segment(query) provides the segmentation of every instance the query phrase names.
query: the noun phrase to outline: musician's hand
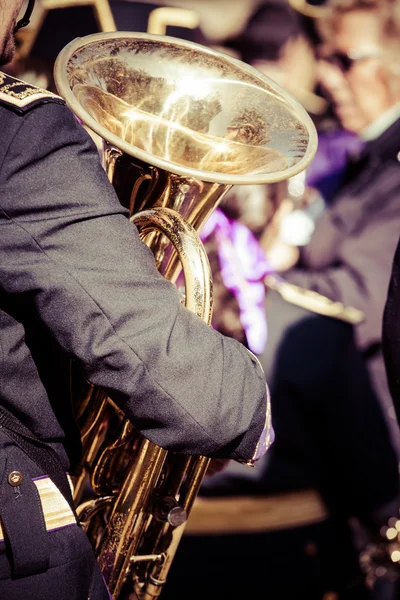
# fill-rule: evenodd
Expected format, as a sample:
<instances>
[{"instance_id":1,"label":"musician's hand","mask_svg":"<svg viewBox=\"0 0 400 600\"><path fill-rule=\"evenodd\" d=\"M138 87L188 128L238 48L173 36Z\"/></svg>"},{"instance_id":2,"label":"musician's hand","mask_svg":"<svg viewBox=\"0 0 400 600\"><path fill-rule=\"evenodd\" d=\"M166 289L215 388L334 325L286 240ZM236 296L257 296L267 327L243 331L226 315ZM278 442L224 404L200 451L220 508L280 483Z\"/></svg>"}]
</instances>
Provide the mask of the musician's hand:
<instances>
[{"instance_id":1,"label":"musician's hand","mask_svg":"<svg viewBox=\"0 0 400 600\"><path fill-rule=\"evenodd\" d=\"M296 246L292 246L278 240L268 249L267 256L268 260L274 269L278 272L283 272L288 270L294 266L297 262L299 258L299 248Z\"/></svg>"},{"instance_id":2,"label":"musician's hand","mask_svg":"<svg viewBox=\"0 0 400 600\"><path fill-rule=\"evenodd\" d=\"M211 476L216 474L222 471L227 467L230 462L230 459L225 459L213 458L211 460L207 470L206 473L207 476Z\"/></svg>"}]
</instances>

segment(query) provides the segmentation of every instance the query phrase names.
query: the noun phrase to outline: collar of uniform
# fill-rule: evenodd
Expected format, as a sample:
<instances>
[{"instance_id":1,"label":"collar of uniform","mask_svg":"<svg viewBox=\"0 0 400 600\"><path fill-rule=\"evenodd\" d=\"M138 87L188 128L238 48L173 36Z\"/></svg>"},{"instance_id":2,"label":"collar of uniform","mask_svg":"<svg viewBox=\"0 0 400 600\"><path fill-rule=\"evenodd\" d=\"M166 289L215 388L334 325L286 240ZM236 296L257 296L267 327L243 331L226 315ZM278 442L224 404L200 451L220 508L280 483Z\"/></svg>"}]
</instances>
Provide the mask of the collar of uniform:
<instances>
[{"instance_id":1,"label":"collar of uniform","mask_svg":"<svg viewBox=\"0 0 400 600\"><path fill-rule=\"evenodd\" d=\"M5 105L21 115L40 103L53 102L64 104L64 100L60 97L50 91L39 88L23 81L15 78L1 71L0 72L0 104Z\"/></svg>"},{"instance_id":2,"label":"collar of uniform","mask_svg":"<svg viewBox=\"0 0 400 600\"><path fill-rule=\"evenodd\" d=\"M400 161L400 113L398 113L397 118L390 123L380 134L379 136L366 142L363 153L371 157L375 157L380 163L390 159Z\"/></svg>"},{"instance_id":3,"label":"collar of uniform","mask_svg":"<svg viewBox=\"0 0 400 600\"><path fill-rule=\"evenodd\" d=\"M371 141L378 138L396 121L400 118L400 102L394 105L387 110L378 117L371 123L360 132L360 138L366 142Z\"/></svg>"}]
</instances>

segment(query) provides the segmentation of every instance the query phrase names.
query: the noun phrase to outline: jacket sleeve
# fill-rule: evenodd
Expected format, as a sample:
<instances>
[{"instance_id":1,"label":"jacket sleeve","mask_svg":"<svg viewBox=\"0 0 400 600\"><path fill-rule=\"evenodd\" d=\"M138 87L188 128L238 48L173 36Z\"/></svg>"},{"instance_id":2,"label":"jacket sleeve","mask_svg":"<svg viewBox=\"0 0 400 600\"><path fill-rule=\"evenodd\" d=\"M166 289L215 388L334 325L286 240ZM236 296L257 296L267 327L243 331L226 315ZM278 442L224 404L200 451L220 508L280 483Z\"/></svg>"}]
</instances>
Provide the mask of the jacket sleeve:
<instances>
[{"instance_id":1,"label":"jacket sleeve","mask_svg":"<svg viewBox=\"0 0 400 600\"><path fill-rule=\"evenodd\" d=\"M400 425L400 241L397 247L392 266L392 271L388 293L384 311L383 326L383 350L386 370L389 386L393 400L398 422Z\"/></svg>"},{"instance_id":2,"label":"jacket sleeve","mask_svg":"<svg viewBox=\"0 0 400 600\"><path fill-rule=\"evenodd\" d=\"M306 268L295 268L284 277L292 283L317 292L335 301L339 301L348 306L352 306L364 312L366 320L356 327L356 335L361 348L366 349L372 345L380 342L383 312L389 283L391 266L400 228L400 212L398 203L400 198L400 189L392 189L389 195L381 200L380 210L370 215L365 215L363 227L347 234L345 227L334 214L327 217L320 231L316 230L317 234L324 239L322 243L313 244L305 258Z\"/></svg>"},{"instance_id":3,"label":"jacket sleeve","mask_svg":"<svg viewBox=\"0 0 400 600\"><path fill-rule=\"evenodd\" d=\"M266 421L267 399L264 374L256 359L241 345L213 330L181 305L176 289L157 272L151 252L140 240L136 230L130 223L100 165L94 144L64 105L48 104L37 107L22 119L0 168L0 217L1 237L0 294L22 322L34 323L39 333L45 328L67 355L78 360L87 380L105 388L147 438L165 448L182 453L227 456L245 462L254 456Z\"/></svg>"}]
</instances>

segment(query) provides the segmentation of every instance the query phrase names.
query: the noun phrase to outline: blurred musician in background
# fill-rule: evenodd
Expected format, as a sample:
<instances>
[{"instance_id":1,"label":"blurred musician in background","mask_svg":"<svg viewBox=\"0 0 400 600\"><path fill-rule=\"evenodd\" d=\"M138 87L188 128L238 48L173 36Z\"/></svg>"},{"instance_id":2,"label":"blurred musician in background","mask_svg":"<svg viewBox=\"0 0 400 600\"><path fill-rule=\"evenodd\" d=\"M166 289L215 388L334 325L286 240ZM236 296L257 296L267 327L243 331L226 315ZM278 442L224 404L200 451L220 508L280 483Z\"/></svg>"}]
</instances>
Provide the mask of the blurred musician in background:
<instances>
[{"instance_id":1,"label":"blurred musician in background","mask_svg":"<svg viewBox=\"0 0 400 600\"><path fill-rule=\"evenodd\" d=\"M319 218L309 244L302 248L297 267L285 275L288 281L320 293L331 299L361 309L366 319L354 329L356 343L365 360L372 381L385 409L394 425L392 405L386 384L381 345L381 325L391 266L400 224L399 196L400 192L400 172L398 159L400 122L400 73L397 63L400 41L399 3L394 0L380 2L344 0L330 3L332 11L328 17L320 19L320 31L323 43L320 48L319 78L344 129L357 134L363 143L357 153L350 147L347 164L338 181L335 193L329 200L329 207ZM391 428L396 439L397 425Z\"/></svg>"},{"instance_id":2,"label":"blurred musician in background","mask_svg":"<svg viewBox=\"0 0 400 600\"><path fill-rule=\"evenodd\" d=\"M267 583L269 599L284 600L304 596L311 600L324 598L365 599L370 598L365 576L359 564L359 549L348 522L349 516L358 516L378 538L379 510L384 507L383 521L396 510L398 485L397 463L379 403L368 379L364 364L352 338L351 325L322 316L283 301L271 303L274 292L265 289L263 281L273 270L259 243L244 223L251 225L258 237L263 225L274 220L273 212L285 202L284 183L268 186L259 210L249 215L247 199L232 195L205 228L202 235L212 265L215 293L214 326L260 354L266 343L268 319L268 377L273 383L272 407L276 438L267 460L263 460L250 472L231 463L220 475L205 481L162 596L167 600L184 598L191 581L197 581L190 597L195 600L228 598L233 600L255 595L259 589L260 572ZM386 508L386 499L395 498L392 506ZM283 339L276 339L278 328ZM330 353L330 343L337 345Z\"/></svg>"},{"instance_id":3,"label":"blurred musician in background","mask_svg":"<svg viewBox=\"0 0 400 600\"><path fill-rule=\"evenodd\" d=\"M292 247L291 256L297 267L285 275L285 279L306 288L322 293L332 300L339 301L362 310L366 318L355 330L357 343L367 362L369 372L382 404L397 443L397 425L394 420L393 407L387 387L380 344L381 338L381 323L391 261L397 239L398 160L399 76L396 57L399 49L398 2L374 2L367 0L359 3L352 2L330 3L333 12L320 19L319 36L322 42L318 51L322 59L318 67L320 83L323 87L325 96L331 100L336 114L344 129L324 132L320 136L320 148L312 165L308 170L306 183L318 189L328 207L323 215L316 205L313 212L319 217L313 235L303 241L301 248ZM270 259L279 270L288 270L288 247L278 238L276 247L270 248ZM253 51L252 63L268 72L268 61L257 59ZM359 16L366 24L364 29L358 26ZM280 53L279 66L285 70L285 65ZM295 27L290 39L298 37ZM262 50L260 32L258 49ZM293 78L291 68L288 79ZM281 233L288 230L282 227Z\"/></svg>"},{"instance_id":4,"label":"blurred musician in background","mask_svg":"<svg viewBox=\"0 0 400 600\"><path fill-rule=\"evenodd\" d=\"M269 456L250 474L233 465L215 479L204 483L202 503L198 503L198 522L193 520L170 582L169 597L179 599L190 577L198 581L197 598L239 598L255 596L261 585L270 599L282 600L296 597L353 599L370 597L372 582L374 598L398 598L395 586L399 573L386 554L382 564L374 564L374 556L363 555L368 574L365 580L358 565L357 550L348 521L355 517L371 544L388 549L380 530L390 518L399 516L398 431L384 373L381 326L392 260L400 230L399 107L399 73L396 58L399 54L399 2L366 0L332 0L329 13L319 23L321 39L319 78L350 140L361 138L361 145L349 145L345 164L338 168L324 209L314 221L308 242L298 247L281 238L280 222L272 223L279 236L266 235L269 263L293 286L290 303L277 291L268 290L265 298L269 340L261 357L271 387L275 444ZM364 318L348 319L350 306L363 313ZM340 315L323 316L319 313L343 306ZM297 511L302 506L309 512L302 522ZM302 290L314 291L323 296L304 294ZM323 169L316 179L324 181ZM327 165L326 176L333 176Z\"/></svg>"},{"instance_id":5,"label":"blurred musician in background","mask_svg":"<svg viewBox=\"0 0 400 600\"><path fill-rule=\"evenodd\" d=\"M399 74L397 64L399 37L398 11L400 5L396 1L377 3L367 1L358 3L346 2L329 4L334 12L318 20L321 43L319 54L328 60L321 60L318 67L320 83L323 87L325 96L331 99L336 115L344 129L324 132L320 136L320 149L307 174L307 182L318 189L329 209L323 213L314 205L314 213L319 216L315 230L309 242L300 247L297 260L296 247L292 248L293 261L298 260L295 269L285 275L285 279L302 287L317 291L331 299L360 309L365 315L365 321L355 328L356 341L365 358L371 379L380 399L391 430L393 439L399 450L398 431L386 379L381 348L381 323L392 257L397 239L399 170L398 163ZM270 260L275 261L278 268L286 269L288 250L278 239L276 248L270 248ZM361 18L366 27L360 28Z\"/></svg>"}]
</instances>

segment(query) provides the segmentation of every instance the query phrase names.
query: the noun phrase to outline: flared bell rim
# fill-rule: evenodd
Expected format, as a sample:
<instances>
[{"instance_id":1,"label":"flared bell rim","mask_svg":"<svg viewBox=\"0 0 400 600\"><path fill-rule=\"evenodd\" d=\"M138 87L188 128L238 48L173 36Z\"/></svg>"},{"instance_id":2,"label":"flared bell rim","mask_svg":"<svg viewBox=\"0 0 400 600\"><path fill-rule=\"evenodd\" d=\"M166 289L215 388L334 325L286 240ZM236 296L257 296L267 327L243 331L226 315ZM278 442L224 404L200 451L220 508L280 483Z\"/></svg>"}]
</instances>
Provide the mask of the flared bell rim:
<instances>
[{"instance_id":1,"label":"flared bell rim","mask_svg":"<svg viewBox=\"0 0 400 600\"><path fill-rule=\"evenodd\" d=\"M231 56L196 43L169 36L135 32L114 32L93 34L75 39L65 46L56 59L54 70L54 77L58 92L75 115L91 130L112 145L129 155L163 170L188 178L226 185L251 185L273 183L288 179L304 170L314 158L318 143L318 137L313 121L300 102L278 84L255 68ZM269 173L263 172L248 174L234 174L190 168L165 159L130 144L117 135L112 133L89 114L77 99L70 86L67 75L67 66L74 53L81 49L94 43L108 40L126 39L145 40L176 45L218 58L219 57L278 92L296 113L307 131L309 137L306 151L300 160L295 164L281 171Z\"/></svg>"}]
</instances>

